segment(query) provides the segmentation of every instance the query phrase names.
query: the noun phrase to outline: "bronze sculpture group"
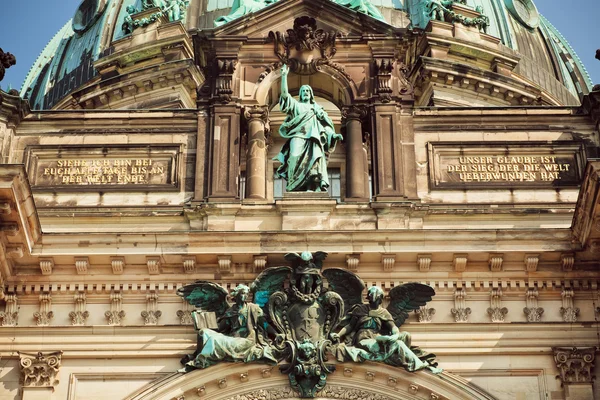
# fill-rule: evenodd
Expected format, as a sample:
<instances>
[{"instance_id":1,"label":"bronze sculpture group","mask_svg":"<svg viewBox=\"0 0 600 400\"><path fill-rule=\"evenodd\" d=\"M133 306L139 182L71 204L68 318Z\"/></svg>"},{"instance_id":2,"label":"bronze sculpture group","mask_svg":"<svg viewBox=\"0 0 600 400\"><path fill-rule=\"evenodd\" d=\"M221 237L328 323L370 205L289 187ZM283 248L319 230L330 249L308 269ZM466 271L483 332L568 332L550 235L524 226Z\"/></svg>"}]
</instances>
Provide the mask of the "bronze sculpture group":
<instances>
[{"instance_id":1,"label":"bronze sculpture group","mask_svg":"<svg viewBox=\"0 0 600 400\"><path fill-rule=\"evenodd\" d=\"M389 292L390 302L387 308L382 307L384 292L378 287L369 287L367 295L368 302L362 303L362 293L367 285L355 274L341 268L330 268L322 271L322 264L327 254L323 252L304 252L300 254L290 253L284 256L293 266L268 268L259 275L250 286L240 285L232 291L233 304L226 303L227 291L212 282L199 281L179 289L178 294L197 307L196 317L212 313L217 317L213 327L199 326L197 351L181 360L184 365L182 372L205 368L221 361L238 362L261 362L280 365L282 373L287 374L291 385L302 397L311 398L324 388L328 374L335 370L335 365L327 362L327 354L333 354L338 362L381 362L411 371L428 370L435 373L440 372L432 356L411 345L409 334L398 329L410 312L426 304L436 294L431 287L417 283L410 283L395 287ZM212 318L195 318L206 322ZM253 294L253 302L249 301L249 294ZM324 287L324 280L328 281L328 287Z\"/></svg>"}]
</instances>

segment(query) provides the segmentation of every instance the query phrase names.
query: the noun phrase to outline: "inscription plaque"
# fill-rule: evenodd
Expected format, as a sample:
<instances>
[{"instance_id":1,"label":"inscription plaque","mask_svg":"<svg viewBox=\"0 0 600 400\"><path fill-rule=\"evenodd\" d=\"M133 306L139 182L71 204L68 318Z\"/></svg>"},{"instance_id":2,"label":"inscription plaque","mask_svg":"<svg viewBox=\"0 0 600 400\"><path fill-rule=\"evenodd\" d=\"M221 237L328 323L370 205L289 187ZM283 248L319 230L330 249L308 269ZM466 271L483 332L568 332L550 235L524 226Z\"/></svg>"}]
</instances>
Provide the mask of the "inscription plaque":
<instances>
[{"instance_id":1,"label":"inscription plaque","mask_svg":"<svg viewBox=\"0 0 600 400\"><path fill-rule=\"evenodd\" d=\"M36 147L27 148L26 164L33 188L69 189L74 187L94 189L103 188L137 190L148 188L155 190L173 190L177 185L176 162L179 148L174 146L130 147L65 147Z\"/></svg>"},{"instance_id":2,"label":"inscription plaque","mask_svg":"<svg viewBox=\"0 0 600 400\"><path fill-rule=\"evenodd\" d=\"M580 184L585 157L583 145L579 143L533 143L523 144L501 143L476 144L439 142L429 144L430 183L433 188L444 189L471 188L470 189L546 187L565 186L576 186Z\"/></svg>"}]
</instances>

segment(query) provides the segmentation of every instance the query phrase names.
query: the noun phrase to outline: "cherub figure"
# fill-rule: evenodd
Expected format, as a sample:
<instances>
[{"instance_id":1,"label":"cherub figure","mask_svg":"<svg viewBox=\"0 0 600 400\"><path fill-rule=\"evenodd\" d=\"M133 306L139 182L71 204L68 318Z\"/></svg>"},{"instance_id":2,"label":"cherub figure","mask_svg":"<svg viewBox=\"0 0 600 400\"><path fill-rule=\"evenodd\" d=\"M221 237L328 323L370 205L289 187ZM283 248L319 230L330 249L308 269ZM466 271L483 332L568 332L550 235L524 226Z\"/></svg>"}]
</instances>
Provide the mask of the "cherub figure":
<instances>
[{"instance_id":1,"label":"cherub figure","mask_svg":"<svg viewBox=\"0 0 600 400\"><path fill-rule=\"evenodd\" d=\"M259 306L247 301L251 289L247 286L242 284L237 286L231 293L234 303L230 305L226 302L227 291L214 283L203 281L199 281L179 289L177 293L192 304L206 312L214 312L217 316L218 329L206 328L198 329L198 343L196 352L182 359L182 364L186 364L181 372L186 372L193 369L202 369L221 361L238 361L247 362L259 360L275 364L277 360L268 344L265 336L277 337L276 331L266 322L263 311Z\"/></svg>"}]
</instances>

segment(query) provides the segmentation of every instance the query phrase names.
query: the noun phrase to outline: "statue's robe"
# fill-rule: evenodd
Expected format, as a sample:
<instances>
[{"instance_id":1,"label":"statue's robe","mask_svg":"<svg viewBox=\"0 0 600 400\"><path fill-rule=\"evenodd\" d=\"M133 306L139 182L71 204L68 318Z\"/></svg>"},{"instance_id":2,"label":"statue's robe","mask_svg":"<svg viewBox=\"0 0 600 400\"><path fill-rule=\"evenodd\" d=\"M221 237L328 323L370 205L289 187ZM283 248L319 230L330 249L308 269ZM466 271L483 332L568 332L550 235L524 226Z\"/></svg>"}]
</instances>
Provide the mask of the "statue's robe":
<instances>
[{"instance_id":1,"label":"statue's robe","mask_svg":"<svg viewBox=\"0 0 600 400\"><path fill-rule=\"evenodd\" d=\"M208 329L203 329L197 334L202 335L203 346L194 359L187 364L194 368L205 368L215 364L220 361L239 361L248 362L258 360L276 364L277 360L272 353L271 348L263 343L261 329L258 325L259 318L263 316L263 311L257 304L247 303L240 311L231 306L220 319L220 324L226 327L223 333Z\"/></svg>"},{"instance_id":2,"label":"statue's robe","mask_svg":"<svg viewBox=\"0 0 600 400\"><path fill-rule=\"evenodd\" d=\"M329 186L329 181L327 171L327 153L333 150L336 144L334 125L321 106L313 102L302 103L294 99L290 94L280 96L280 108L287 116L279 131L281 137L288 139L275 159L281 162L281 166L276 170L276 175L287 180L286 188L287 192L296 191L326 191Z\"/></svg>"},{"instance_id":3,"label":"statue's robe","mask_svg":"<svg viewBox=\"0 0 600 400\"><path fill-rule=\"evenodd\" d=\"M393 318L389 311L382 307L374 310L370 308L368 304L357 304L350 310L349 316L358 320L352 337L350 346L343 346L343 350L348 358L356 362L371 361L377 361L396 366L401 366L411 372L427 368L434 370L429 364L418 357L410 347L410 335L406 332L399 332L399 336L395 340L387 341L382 341L391 334L384 326L384 322L388 321L394 324Z\"/></svg>"}]
</instances>

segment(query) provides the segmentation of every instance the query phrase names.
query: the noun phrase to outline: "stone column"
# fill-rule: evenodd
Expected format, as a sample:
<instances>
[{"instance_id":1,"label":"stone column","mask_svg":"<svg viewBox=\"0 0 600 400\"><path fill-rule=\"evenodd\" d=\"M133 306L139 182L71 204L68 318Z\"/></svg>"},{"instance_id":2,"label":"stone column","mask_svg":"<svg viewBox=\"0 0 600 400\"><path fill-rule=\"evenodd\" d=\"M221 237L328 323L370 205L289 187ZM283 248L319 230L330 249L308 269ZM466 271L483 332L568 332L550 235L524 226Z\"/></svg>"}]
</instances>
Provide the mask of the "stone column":
<instances>
[{"instance_id":1,"label":"stone column","mask_svg":"<svg viewBox=\"0 0 600 400\"><path fill-rule=\"evenodd\" d=\"M559 373L558 377L561 379L565 392L565 400L581 400L594 399L593 386L592 384L594 376L595 358L595 347L589 347L581 348L573 347L553 347L554 357Z\"/></svg>"},{"instance_id":2,"label":"stone column","mask_svg":"<svg viewBox=\"0 0 600 400\"><path fill-rule=\"evenodd\" d=\"M248 138L246 160L246 191L245 195L246 199L259 200L266 200L266 161L267 149L265 132L267 128L268 112L266 108L254 105L252 108L247 108L244 114L248 125Z\"/></svg>"},{"instance_id":3,"label":"stone column","mask_svg":"<svg viewBox=\"0 0 600 400\"><path fill-rule=\"evenodd\" d=\"M345 144L346 150L346 201L356 202L369 201L369 183L366 151L363 145L362 122L367 113L364 107L352 106L343 110L343 115L345 120L346 132Z\"/></svg>"},{"instance_id":4,"label":"stone column","mask_svg":"<svg viewBox=\"0 0 600 400\"><path fill-rule=\"evenodd\" d=\"M21 378L23 393L22 400L51 400L55 385L59 383L58 375L61 364L62 351L57 352L47 353L38 352L37 354L33 353L23 353L19 352L19 357L21 373Z\"/></svg>"}]
</instances>

